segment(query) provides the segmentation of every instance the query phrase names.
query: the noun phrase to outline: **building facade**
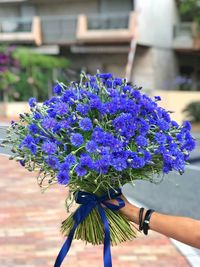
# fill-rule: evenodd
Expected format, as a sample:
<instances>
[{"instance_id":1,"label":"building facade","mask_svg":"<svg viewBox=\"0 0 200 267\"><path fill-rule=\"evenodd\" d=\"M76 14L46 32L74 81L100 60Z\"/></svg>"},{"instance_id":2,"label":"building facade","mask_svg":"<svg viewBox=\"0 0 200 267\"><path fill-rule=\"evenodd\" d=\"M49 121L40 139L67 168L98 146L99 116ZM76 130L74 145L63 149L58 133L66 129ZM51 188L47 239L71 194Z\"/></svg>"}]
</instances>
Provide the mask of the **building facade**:
<instances>
[{"instance_id":1,"label":"building facade","mask_svg":"<svg viewBox=\"0 0 200 267\"><path fill-rule=\"evenodd\" d=\"M59 54L63 55L70 59L71 63L71 69L78 73L82 69L94 73L98 69L104 72L112 72L116 75L124 77L126 73L130 44L133 39L136 44L136 48L133 59L129 63L131 66L131 81L150 90L155 88L164 89L171 89L174 85L174 81L180 74L192 76L198 82L198 76L200 72L200 67L197 58L199 48L198 40L194 36L194 25L190 24L182 24L178 13L177 2L174 0L122 0L79 0L0 0L0 42L24 45L34 48L42 53ZM188 57L193 59L188 61Z\"/></svg>"}]
</instances>

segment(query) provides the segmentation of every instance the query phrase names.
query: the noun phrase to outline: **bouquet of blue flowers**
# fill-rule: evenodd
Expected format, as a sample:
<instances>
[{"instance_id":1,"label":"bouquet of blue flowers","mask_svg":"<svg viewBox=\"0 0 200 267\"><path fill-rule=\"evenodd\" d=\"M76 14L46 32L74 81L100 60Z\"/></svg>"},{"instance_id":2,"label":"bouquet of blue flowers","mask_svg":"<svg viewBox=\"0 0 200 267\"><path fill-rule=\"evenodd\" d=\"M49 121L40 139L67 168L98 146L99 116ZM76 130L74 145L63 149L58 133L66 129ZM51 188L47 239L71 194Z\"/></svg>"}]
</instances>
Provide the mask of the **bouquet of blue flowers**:
<instances>
[{"instance_id":1,"label":"bouquet of blue flowers","mask_svg":"<svg viewBox=\"0 0 200 267\"><path fill-rule=\"evenodd\" d=\"M93 244L100 244L109 239L112 245L135 238L135 232L126 218L117 210L123 205L119 198L121 187L128 182L133 182L139 179L153 181L155 176L174 170L182 174L190 153L195 148L195 142L190 133L190 122L184 122L181 126L171 119L169 113L157 104L161 97L156 96L154 100L141 92L140 88L128 84L125 79L115 78L109 73L98 73L94 76L81 73L79 83L71 82L67 85L59 82L54 88L54 96L50 99L41 104L37 103L35 98L29 99L30 113L20 114L20 122L12 122L6 142L12 145L13 157L30 171L38 171L38 184L45 189L54 184L58 183L69 188L70 194L66 201L68 209L71 204L70 199L75 199L81 206L62 223L61 229L64 234L70 236L70 243L73 238L84 240ZM113 197L118 199L119 207L106 203L106 200ZM102 202L106 205L106 209L102 209Z\"/></svg>"}]
</instances>

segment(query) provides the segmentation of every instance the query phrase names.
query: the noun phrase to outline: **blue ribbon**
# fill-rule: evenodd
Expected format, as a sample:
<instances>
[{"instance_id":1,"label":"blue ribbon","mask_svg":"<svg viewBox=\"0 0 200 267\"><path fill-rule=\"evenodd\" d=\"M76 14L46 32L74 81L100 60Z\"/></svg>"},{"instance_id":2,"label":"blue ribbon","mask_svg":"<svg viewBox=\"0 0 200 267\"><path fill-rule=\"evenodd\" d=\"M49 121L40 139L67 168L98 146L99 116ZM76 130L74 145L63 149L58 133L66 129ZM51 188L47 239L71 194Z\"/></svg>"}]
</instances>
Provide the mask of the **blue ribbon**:
<instances>
[{"instance_id":1,"label":"blue ribbon","mask_svg":"<svg viewBox=\"0 0 200 267\"><path fill-rule=\"evenodd\" d=\"M63 245L57 257L54 267L60 267L62 263L70 248L73 238L75 231L79 224L85 220L85 219L94 208L97 207L104 226L105 237L104 238L104 267L112 267L112 262L110 246L110 233L109 224L106 216L105 211L101 204L104 204L108 208L114 211L118 210L125 206L124 202L121 198L117 198L121 195L121 190L117 189L116 191L112 190L107 194L100 197L94 194L82 191L78 191L76 195L76 202L81 205L76 211L73 216L74 221L74 225L69 234L67 239ZM117 199L118 205L105 202L110 199Z\"/></svg>"}]
</instances>

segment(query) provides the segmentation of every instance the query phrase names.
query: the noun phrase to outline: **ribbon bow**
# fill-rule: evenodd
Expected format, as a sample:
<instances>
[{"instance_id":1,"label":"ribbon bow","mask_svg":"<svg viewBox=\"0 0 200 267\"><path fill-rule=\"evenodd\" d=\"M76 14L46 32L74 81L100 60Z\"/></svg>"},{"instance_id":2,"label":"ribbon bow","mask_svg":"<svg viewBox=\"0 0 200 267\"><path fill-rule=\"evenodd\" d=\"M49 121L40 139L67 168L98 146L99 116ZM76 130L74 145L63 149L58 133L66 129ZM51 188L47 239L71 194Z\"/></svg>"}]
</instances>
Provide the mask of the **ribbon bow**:
<instances>
[{"instance_id":1,"label":"ribbon bow","mask_svg":"<svg viewBox=\"0 0 200 267\"><path fill-rule=\"evenodd\" d=\"M112 190L109 191L109 194L106 194L100 197L94 194L82 191L78 191L76 195L76 201L78 204L82 204L76 211L73 216L74 221L74 225L69 234L67 239L63 245L57 257L54 267L60 267L62 263L70 248L73 238L75 231L78 226L89 214L97 205L98 210L104 226L105 237L104 240L104 267L112 267L112 261L110 247L110 231L108 221L106 216L105 211L101 204L104 204L108 208L114 211L118 210L125 206L124 202L121 198L117 198L121 195L121 190L117 189L116 191ZM105 202L110 199L117 199L118 205Z\"/></svg>"}]
</instances>

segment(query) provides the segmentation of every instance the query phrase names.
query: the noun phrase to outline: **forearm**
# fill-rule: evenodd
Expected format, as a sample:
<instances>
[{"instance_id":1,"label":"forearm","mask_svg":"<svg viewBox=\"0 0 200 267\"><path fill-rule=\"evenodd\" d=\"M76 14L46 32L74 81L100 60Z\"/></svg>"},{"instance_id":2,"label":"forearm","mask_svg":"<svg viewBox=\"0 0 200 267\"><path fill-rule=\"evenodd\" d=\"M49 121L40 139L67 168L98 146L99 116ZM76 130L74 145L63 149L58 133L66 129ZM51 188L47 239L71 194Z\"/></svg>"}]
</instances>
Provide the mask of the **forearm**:
<instances>
[{"instance_id":1,"label":"forearm","mask_svg":"<svg viewBox=\"0 0 200 267\"><path fill-rule=\"evenodd\" d=\"M200 221L195 220L190 218L173 216L169 215L159 214L161 213L154 212L151 217L149 225L150 229L187 244L197 248L200 248ZM139 208L136 207L132 205L128 202L127 201L125 207L121 209L121 212L131 221L137 224L139 224ZM145 210L144 214L147 211Z\"/></svg>"},{"instance_id":2,"label":"forearm","mask_svg":"<svg viewBox=\"0 0 200 267\"><path fill-rule=\"evenodd\" d=\"M200 249L200 222L196 220L190 218L184 217L180 217L168 215L161 214L157 212L153 213L150 221L150 229L160 233L177 240L184 243Z\"/></svg>"}]
</instances>

